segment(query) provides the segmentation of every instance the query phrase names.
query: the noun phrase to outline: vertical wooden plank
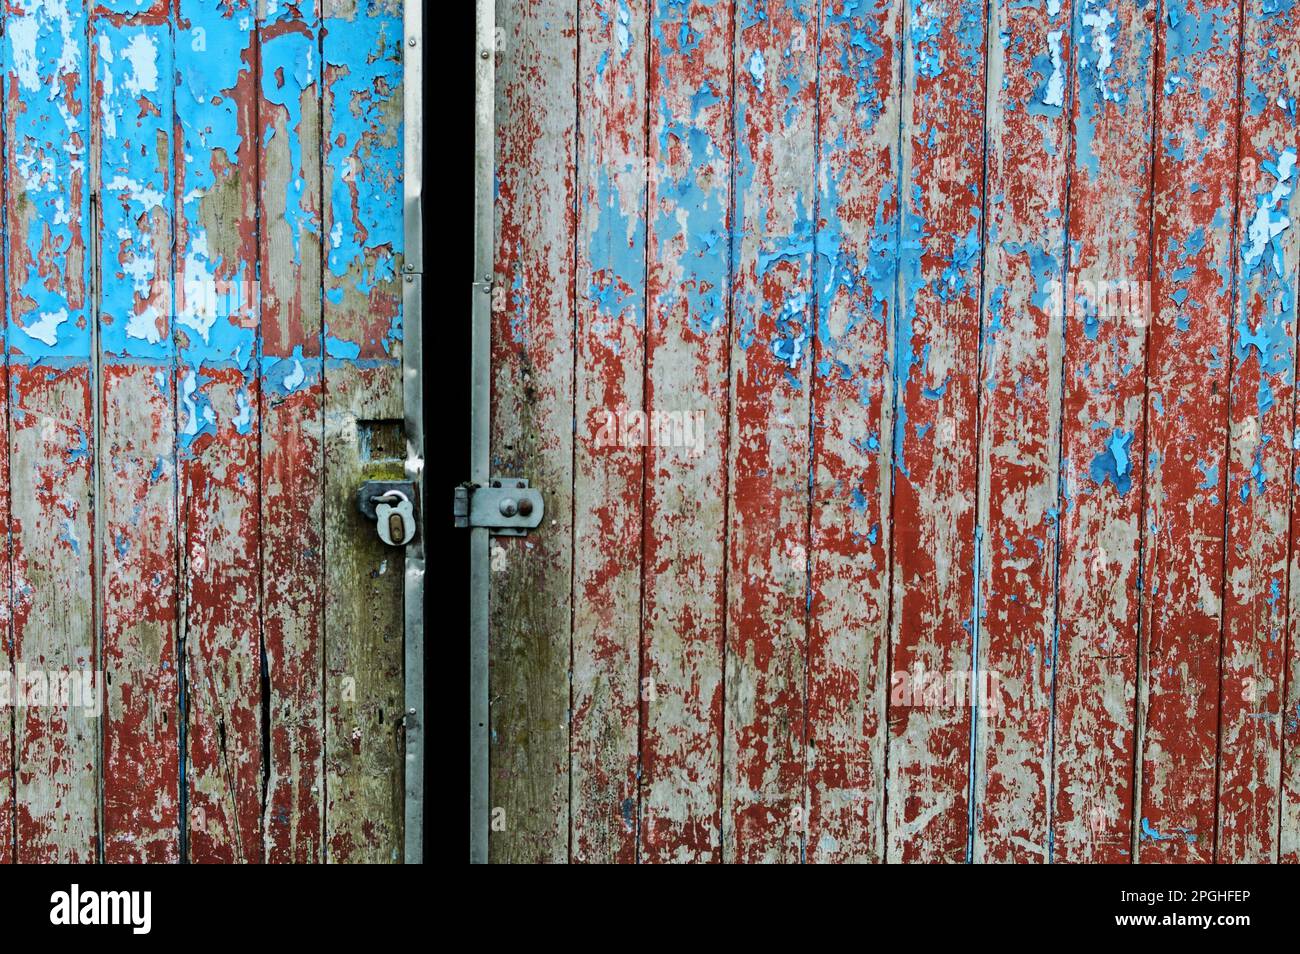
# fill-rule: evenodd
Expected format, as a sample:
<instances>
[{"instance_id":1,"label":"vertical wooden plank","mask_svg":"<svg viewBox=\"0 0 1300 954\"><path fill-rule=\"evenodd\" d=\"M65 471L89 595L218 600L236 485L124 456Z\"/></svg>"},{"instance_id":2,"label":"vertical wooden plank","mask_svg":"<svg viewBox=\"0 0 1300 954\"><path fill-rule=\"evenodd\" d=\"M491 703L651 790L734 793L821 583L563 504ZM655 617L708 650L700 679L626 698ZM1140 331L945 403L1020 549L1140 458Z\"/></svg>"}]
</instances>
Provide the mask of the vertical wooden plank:
<instances>
[{"instance_id":1,"label":"vertical wooden plank","mask_svg":"<svg viewBox=\"0 0 1300 954\"><path fill-rule=\"evenodd\" d=\"M12 548L10 486L10 362L8 354L10 310L7 306L0 327L0 340L3 344L5 356L0 374L0 426L5 439L0 444L0 514L4 545L0 547L0 646L6 678L10 680L10 703L16 661L14 657L12 621ZM15 864L14 824L16 807L15 792L17 768L14 749L15 708L7 704L0 719L0 864ZM10 92L14 85L11 49L4 28L10 17L6 7L0 10L0 146L6 157L13 154L8 145L16 142L10 117ZM7 161L0 182L0 204L7 218L12 175ZM8 294L11 251L8 241L0 252L0 267L3 271L4 286Z\"/></svg>"},{"instance_id":2,"label":"vertical wooden plank","mask_svg":"<svg viewBox=\"0 0 1300 954\"><path fill-rule=\"evenodd\" d=\"M977 586L978 665L970 704L978 703L972 785L975 801L974 860L984 862L1043 862L1048 861L1053 669L1056 644L1056 581L1060 495L1061 357L1068 178L1070 68L1074 52L1070 4L1025 5L1005 0L993 0L989 27L986 123L986 246L978 387L980 405Z\"/></svg>"},{"instance_id":3,"label":"vertical wooden plank","mask_svg":"<svg viewBox=\"0 0 1300 954\"><path fill-rule=\"evenodd\" d=\"M13 837L16 808L15 798L17 767L13 742L15 710L8 706L8 711L0 721L0 833L9 833L0 838L0 865L15 863L16 844ZM0 645L3 649L3 661L11 680L15 667L12 632L11 543L0 550ZM9 441L7 437L0 449L0 518L9 526L10 502L9 476L10 470ZM0 372L0 384L3 388L3 396L0 400L0 426L9 434L9 383L8 362ZM7 76L2 82L7 86Z\"/></svg>"},{"instance_id":4,"label":"vertical wooden plank","mask_svg":"<svg viewBox=\"0 0 1300 954\"><path fill-rule=\"evenodd\" d=\"M490 599L491 773L490 809L495 815L489 857L498 862L566 861L568 855L569 671L571 660L573 333L571 305L576 184L573 179L577 90L577 27L573 5L555 0L537 0L526 5L498 1L496 15L498 38L496 91L497 153L496 273L493 280L491 444L495 474L526 478L545 495L545 528L528 538L495 540L499 571L493 573Z\"/></svg>"},{"instance_id":5,"label":"vertical wooden plank","mask_svg":"<svg viewBox=\"0 0 1300 954\"><path fill-rule=\"evenodd\" d=\"M172 323L173 137L172 37L165 9L141 11L139 4L121 2L95 12L92 24L93 116L98 138L98 162L91 166L101 205L99 229L101 410L101 525L103 663L107 688L103 759L105 860L174 860L179 853L182 695L178 676L174 340Z\"/></svg>"},{"instance_id":6,"label":"vertical wooden plank","mask_svg":"<svg viewBox=\"0 0 1300 954\"><path fill-rule=\"evenodd\" d=\"M1296 273L1300 255L1295 228L1297 168L1296 100L1300 90L1300 51L1296 46L1297 12L1265 0L1247 0L1242 9L1242 85L1249 92L1241 108L1238 146L1241 181L1238 209L1238 305L1233 325L1229 452L1226 467L1228 509L1218 753L1218 828L1215 839L1216 860L1225 863L1261 863L1277 858L1281 761L1283 692L1293 458Z\"/></svg>"},{"instance_id":7,"label":"vertical wooden plank","mask_svg":"<svg viewBox=\"0 0 1300 954\"><path fill-rule=\"evenodd\" d=\"M186 660L189 859L195 862L255 862L261 860L262 769L258 437L260 399L257 366L257 149L255 59L252 0L178 0L174 63L174 140L176 221L174 251L180 489L180 523Z\"/></svg>"},{"instance_id":8,"label":"vertical wooden plank","mask_svg":"<svg viewBox=\"0 0 1300 954\"><path fill-rule=\"evenodd\" d=\"M641 812L641 858L653 862L697 862L722 860L721 825L726 507L726 422L728 418L728 355L732 146L731 112L733 5L729 0L656 0L651 27L650 78L650 187L646 402L654 435L647 445L642 672L654 692L643 704ZM689 425L693 441L682 440Z\"/></svg>"},{"instance_id":9,"label":"vertical wooden plank","mask_svg":"<svg viewBox=\"0 0 1300 954\"><path fill-rule=\"evenodd\" d=\"M322 858L324 684L323 679L323 413L321 268L322 256L321 200L319 8L310 2L295 7L279 5L258 11L258 139L260 307L261 533L263 639L269 738L264 827L266 861L312 863Z\"/></svg>"},{"instance_id":10,"label":"vertical wooden plank","mask_svg":"<svg viewBox=\"0 0 1300 954\"><path fill-rule=\"evenodd\" d=\"M326 859L338 863L400 862L403 844L403 606L404 552L381 543L374 526L357 511L356 494L367 479L403 480L405 448L401 389L402 115L402 24L400 4L392 0L330 0L323 7L322 37L324 176L323 234L327 237L324 277L325 395L325 712Z\"/></svg>"},{"instance_id":11,"label":"vertical wooden plank","mask_svg":"<svg viewBox=\"0 0 1300 954\"><path fill-rule=\"evenodd\" d=\"M729 409L727 460L728 485L726 699L723 796L723 859L733 862L800 861L806 829L803 814L804 720L810 436L811 341L816 315L813 291L814 175L817 127L817 10L814 3L743 0L737 5L734 41L734 226L730 368L733 396Z\"/></svg>"},{"instance_id":12,"label":"vertical wooden plank","mask_svg":"<svg viewBox=\"0 0 1300 954\"><path fill-rule=\"evenodd\" d=\"M15 685L24 688L29 704L16 711L18 861L25 862L93 862L98 844L97 743L102 701L95 667L90 588L83 583L90 578L91 517L89 372L85 361L44 361L29 364L11 360L11 469L25 491L11 496L13 531ZM87 706L36 702L41 684L71 676L93 692Z\"/></svg>"},{"instance_id":13,"label":"vertical wooden plank","mask_svg":"<svg viewBox=\"0 0 1300 954\"><path fill-rule=\"evenodd\" d=\"M91 676L96 667L91 578L93 537L91 479L92 451L90 341L86 273L87 167L88 137L85 10L77 3L56 9L34 4L8 6L5 25L6 104L4 109L8 400L7 476L21 492L9 495L12 618L13 688L25 694L58 676ZM90 708L34 704L13 710L16 767L17 859L23 863L94 861L98 843L97 755L100 707Z\"/></svg>"},{"instance_id":14,"label":"vertical wooden plank","mask_svg":"<svg viewBox=\"0 0 1300 954\"><path fill-rule=\"evenodd\" d=\"M902 5L892 2L869 10L828 0L822 3L819 36L819 141L815 249L817 318L813 348L813 467L807 699L807 861L827 863L883 860L889 589L888 585L893 411L889 360L894 319L898 217L899 34Z\"/></svg>"},{"instance_id":15,"label":"vertical wooden plank","mask_svg":"<svg viewBox=\"0 0 1300 954\"><path fill-rule=\"evenodd\" d=\"M962 0L941 7L909 0L905 15L901 137L901 232L893 368L895 398L891 645L887 817L887 860L960 862L967 859L970 714L967 699L945 698L944 688L963 679L973 665L977 383L968 371L977 363L981 275L985 8L978 0Z\"/></svg>"},{"instance_id":16,"label":"vertical wooden plank","mask_svg":"<svg viewBox=\"0 0 1300 954\"><path fill-rule=\"evenodd\" d=\"M1172 0L1158 24L1156 81L1158 126L1155 150L1153 320L1149 343L1143 627L1139 740L1142 761L1136 838L1139 861L1188 862L1212 860L1214 842L1221 605L1223 586L1224 483L1230 335L1235 267L1233 237L1236 222L1239 10L1235 3L1222 7Z\"/></svg>"},{"instance_id":17,"label":"vertical wooden plank","mask_svg":"<svg viewBox=\"0 0 1300 954\"><path fill-rule=\"evenodd\" d=\"M644 434L635 427L643 412L646 240L646 79L648 12L646 0L602 0L580 8L578 114L584 118L578 128L576 287L575 419L581 435L574 446L574 605L571 752L571 859L586 862L630 862L636 860L637 776L639 745L641 538Z\"/></svg>"},{"instance_id":18,"label":"vertical wooden plank","mask_svg":"<svg viewBox=\"0 0 1300 954\"><path fill-rule=\"evenodd\" d=\"M1061 514L1058 596L1058 637L1054 739L1052 861L1123 863L1131 858L1135 700L1138 637L1142 478L1146 444L1144 413L1146 341L1150 315L1150 266L1153 31L1157 14L1154 3L1134 5L1111 0L1080 0L1075 9L1076 63L1073 77L1073 144L1070 168L1069 264L1064 305L1065 353L1061 460L1066 501Z\"/></svg>"},{"instance_id":19,"label":"vertical wooden plank","mask_svg":"<svg viewBox=\"0 0 1300 954\"><path fill-rule=\"evenodd\" d=\"M1291 542L1288 554L1288 612L1285 647L1285 666L1281 721L1281 764L1278 851L1278 862L1300 865L1300 546L1296 546L1295 533L1300 524L1300 494L1292 490L1290 505ZM1300 425L1300 408L1293 412L1292 434ZM1291 480L1300 483L1293 465Z\"/></svg>"}]
</instances>

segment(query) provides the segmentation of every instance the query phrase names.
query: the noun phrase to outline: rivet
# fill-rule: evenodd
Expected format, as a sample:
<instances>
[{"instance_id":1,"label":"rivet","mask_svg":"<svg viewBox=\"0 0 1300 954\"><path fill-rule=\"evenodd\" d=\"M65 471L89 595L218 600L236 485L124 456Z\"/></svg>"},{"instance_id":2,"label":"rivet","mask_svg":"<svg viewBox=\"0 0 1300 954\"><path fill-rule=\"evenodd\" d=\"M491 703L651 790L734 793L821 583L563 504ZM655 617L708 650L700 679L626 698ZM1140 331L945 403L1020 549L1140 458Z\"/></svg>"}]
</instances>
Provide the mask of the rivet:
<instances>
[{"instance_id":1,"label":"rivet","mask_svg":"<svg viewBox=\"0 0 1300 954\"><path fill-rule=\"evenodd\" d=\"M510 498L505 498L500 501L499 508L500 512L503 516L512 517L517 513L518 509L515 501Z\"/></svg>"},{"instance_id":2,"label":"rivet","mask_svg":"<svg viewBox=\"0 0 1300 954\"><path fill-rule=\"evenodd\" d=\"M518 513L522 516L528 517L533 512L533 505L530 499L524 498L518 502Z\"/></svg>"}]
</instances>

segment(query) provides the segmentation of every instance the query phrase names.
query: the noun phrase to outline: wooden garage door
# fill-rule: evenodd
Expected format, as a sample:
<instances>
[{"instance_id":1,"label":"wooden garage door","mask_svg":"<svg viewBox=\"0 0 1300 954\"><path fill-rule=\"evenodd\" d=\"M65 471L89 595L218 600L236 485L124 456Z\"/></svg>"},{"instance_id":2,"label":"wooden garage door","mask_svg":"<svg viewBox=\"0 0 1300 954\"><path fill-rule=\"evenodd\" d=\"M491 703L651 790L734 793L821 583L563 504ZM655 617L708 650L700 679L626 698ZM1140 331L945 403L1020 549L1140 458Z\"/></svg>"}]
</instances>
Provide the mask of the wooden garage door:
<instances>
[{"instance_id":1,"label":"wooden garage door","mask_svg":"<svg viewBox=\"0 0 1300 954\"><path fill-rule=\"evenodd\" d=\"M1218 6L1193 0L499 0L497 17L493 466L546 492L547 523L525 539L497 539L492 552L491 849L494 860L1295 861L1300 855L1300 576L1295 409L1297 99L1300 89L1296 10L1272 0Z\"/></svg>"},{"instance_id":2,"label":"wooden garage door","mask_svg":"<svg viewBox=\"0 0 1300 954\"><path fill-rule=\"evenodd\" d=\"M0 598L10 694L0 738L0 861L387 861L401 858L403 711L402 552L384 546L354 504L364 478L403 479L402 316L402 10L399 0L266 0L15 0L3 12L3 269L6 309L2 401ZM56 705L55 687L70 676L94 679L99 691L72 705Z\"/></svg>"}]
</instances>

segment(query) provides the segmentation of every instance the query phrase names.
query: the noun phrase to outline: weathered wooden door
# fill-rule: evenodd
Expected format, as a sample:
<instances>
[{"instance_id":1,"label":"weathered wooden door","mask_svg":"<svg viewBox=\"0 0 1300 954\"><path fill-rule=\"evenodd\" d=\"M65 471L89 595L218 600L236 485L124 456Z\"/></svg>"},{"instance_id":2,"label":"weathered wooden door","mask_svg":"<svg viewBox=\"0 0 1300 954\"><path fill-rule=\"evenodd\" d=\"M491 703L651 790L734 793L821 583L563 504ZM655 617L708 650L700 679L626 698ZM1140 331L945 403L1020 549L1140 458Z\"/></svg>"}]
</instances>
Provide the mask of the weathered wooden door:
<instances>
[{"instance_id":1,"label":"weathered wooden door","mask_svg":"<svg viewBox=\"0 0 1300 954\"><path fill-rule=\"evenodd\" d=\"M1300 858L1300 466L1295 377L1300 56L1297 8L1268 0L1222 5L1176 0L500 0L478 56L495 62L491 443L494 473L526 479L546 494L546 523L527 538L499 538L490 550L490 791L479 827L496 861L1295 861Z\"/></svg>"},{"instance_id":2,"label":"weathered wooden door","mask_svg":"<svg viewBox=\"0 0 1300 954\"><path fill-rule=\"evenodd\" d=\"M418 268L404 260L403 10L401 0L19 0L4 7L2 98L5 325L0 457L0 611L9 691L0 738L0 861L348 862L401 860L405 849L404 549L385 546L357 508L364 479L407 480L420 451L407 420L402 369L419 370L404 342L403 295L418 294ZM65 705L56 690L84 675L89 691Z\"/></svg>"}]
</instances>

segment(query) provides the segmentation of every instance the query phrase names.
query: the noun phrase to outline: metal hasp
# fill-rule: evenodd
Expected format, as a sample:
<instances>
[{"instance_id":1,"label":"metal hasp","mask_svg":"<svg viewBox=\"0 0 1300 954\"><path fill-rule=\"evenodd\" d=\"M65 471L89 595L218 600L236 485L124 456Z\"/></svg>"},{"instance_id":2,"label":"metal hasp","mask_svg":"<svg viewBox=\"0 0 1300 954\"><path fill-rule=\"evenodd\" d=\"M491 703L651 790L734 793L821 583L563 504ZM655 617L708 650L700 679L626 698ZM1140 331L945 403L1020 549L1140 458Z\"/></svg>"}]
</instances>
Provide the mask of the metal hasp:
<instances>
[{"instance_id":1,"label":"metal hasp","mask_svg":"<svg viewBox=\"0 0 1300 954\"><path fill-rule=\"evenodd\" d=\"M486 487L467 483L456 487L453 512L456 528L487 528L493 536L523 536L540 525L544 515L544 502L540 491L530 488L526 479L497 477L492 479Z\"/></svg>"}]
</instances>

